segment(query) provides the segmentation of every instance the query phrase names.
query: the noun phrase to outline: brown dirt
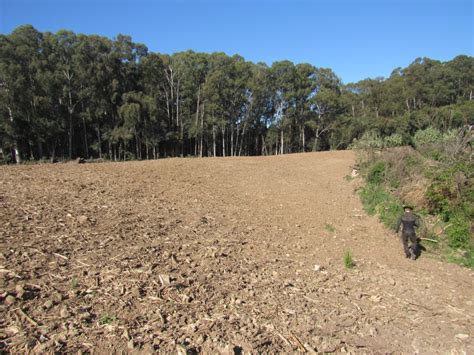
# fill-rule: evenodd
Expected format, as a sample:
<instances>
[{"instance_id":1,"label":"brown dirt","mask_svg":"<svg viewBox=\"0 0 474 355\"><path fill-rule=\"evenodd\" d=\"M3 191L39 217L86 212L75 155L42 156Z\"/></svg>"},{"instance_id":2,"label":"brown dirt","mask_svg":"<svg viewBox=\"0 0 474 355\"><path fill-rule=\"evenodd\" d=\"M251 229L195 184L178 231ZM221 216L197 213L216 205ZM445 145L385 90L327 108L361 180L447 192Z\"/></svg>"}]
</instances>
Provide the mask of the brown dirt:
<instances>
[{"instance_id":1,"label":"brown dirt","mask_svg":"<svg viewBox=\"0 0 474 355\"><path fill-rule=\"evenodd\" d=\"M357 180L350 182L343 178L350 173L355 160L351 151L252 158L176 159L147 162L43 165L0 168L0 294L0 333L4 350L16 353L25 351L102 352L121 350L147 353L156 350L167 352L290 352L294 351L388 353L473 353L473 324L472 271L422 255L416 262L405 259L398 238L365 213L354 190ZM343 255L349 249L353 255L357 266L349 271L344 268Z\"/></svg>"}]
</instances>

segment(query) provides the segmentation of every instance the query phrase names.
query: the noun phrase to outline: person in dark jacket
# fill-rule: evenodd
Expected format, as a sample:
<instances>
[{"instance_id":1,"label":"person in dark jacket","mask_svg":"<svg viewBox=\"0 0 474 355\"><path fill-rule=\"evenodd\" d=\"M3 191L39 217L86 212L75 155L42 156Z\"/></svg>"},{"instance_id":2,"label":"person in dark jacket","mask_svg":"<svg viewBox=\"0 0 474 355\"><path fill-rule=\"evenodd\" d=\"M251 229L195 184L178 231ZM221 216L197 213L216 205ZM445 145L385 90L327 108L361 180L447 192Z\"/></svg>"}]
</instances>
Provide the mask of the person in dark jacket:
<instances>
[{"instance_id":1,"label":"person in dark jacket","mask_svg":"<svg viewBox=\"0 0 474 355\"><path fill-rule=\"evenodd\" d=\"M402 226L402 233L401 237L405 254L407 258L416 259L418 251L418 239L415 231L415 227L419 227L419 222L417 216L413 212L411 206L404 206L404 213L399 219L397 223L396 230L397 234ZM412 241L410 247L408 245L408 240Z\"/></svg>"}]
</instances>

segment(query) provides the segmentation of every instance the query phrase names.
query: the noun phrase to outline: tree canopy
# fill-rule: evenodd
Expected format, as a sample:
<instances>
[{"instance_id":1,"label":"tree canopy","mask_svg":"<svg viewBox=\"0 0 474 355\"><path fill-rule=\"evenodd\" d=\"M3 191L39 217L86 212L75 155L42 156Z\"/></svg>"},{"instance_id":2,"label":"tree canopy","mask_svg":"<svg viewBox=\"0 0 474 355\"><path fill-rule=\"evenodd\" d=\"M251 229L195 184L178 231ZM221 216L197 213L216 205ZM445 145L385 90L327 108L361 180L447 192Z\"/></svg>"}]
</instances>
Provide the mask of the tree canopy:
<instances>
[{"instance_id":1,"label":"tree canopy","mask_svg":"<svg viewBox=\"0 0 474 355\"><path fill-rule=\"evenodd\" d=\"M447 62L420 57L406 68L396 68L388 78L367 79L345 85L330 68L319 68L307 63L295 64L289 61L278 61L269 66L263 63L252 63L237 55L229 56L223 53L198 53L187 51L170 55L150 52L145 45L134 42L129 36L119 35L113 39L64 31L42 33L28 25L16 28L10 35L0 35L0 137L3 154L11 161L63 158L149 159L164 156L228 156L276 154L345 148L367 131L374 131L381 136L400 135L407 144L415 132L430 126L444 131L474 122L474 58L463 54Z\"/></svg>"}]
</instances>

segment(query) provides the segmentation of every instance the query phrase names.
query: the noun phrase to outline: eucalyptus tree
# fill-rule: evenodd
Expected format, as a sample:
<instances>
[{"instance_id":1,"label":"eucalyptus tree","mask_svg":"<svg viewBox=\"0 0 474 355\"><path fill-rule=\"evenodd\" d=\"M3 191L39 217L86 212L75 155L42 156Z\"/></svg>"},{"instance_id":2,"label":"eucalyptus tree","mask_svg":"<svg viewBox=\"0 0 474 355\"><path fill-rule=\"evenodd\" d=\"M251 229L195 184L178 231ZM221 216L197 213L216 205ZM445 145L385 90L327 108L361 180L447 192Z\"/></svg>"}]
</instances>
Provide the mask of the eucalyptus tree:
<instances>
[{"instance_id":1,"label":"eucalyptus tree","mask_svg":"<svg viewBox=\"0 0 474 355\"><path fill-rule=\"evenodd\" d=\"M291 117L286 113L293 103L293 90L296 77L295 67L293 63L289 61L280 61L272 64L270 71L272 78L272 83L274 111L272 125L279 131L279 139L275 143L276 145L275 154L283 154L290 151L288 148L290 140L292 128ZM287 133L286 150L285 149L285 133Z\"/></svg>"},{"instance_id":2,"label":"eucalyptus tree","mask_svg":"<svg viewBox=\"0 0 474 355\"><path fill-rule=\"evenodd\" d=\"M312 115L307 125L312 128L314 139L312 147L313 152L321 148L321 138L335 127L336 118L347 109L341 98L342 92L342 84L340 80L331 69L323 68L319 68L314 72L315 84L313 93L310 100ZM327 148L327 140L326 145Z\"/></svg>"},{"instance_id":3,"label":"eucalyptus tree","mask_svg":"<svg viewBox=\"0 0 474 355\"><path fill-rule=\"evenodd\" d=\"M212 152L213 156L217 156L217 147L218 133L220 136L221 142L221 155L225 156L228 154L235 155L236 150L235 146L234 137L236 126L240 131L240 126L242 109L247 99L247 82L250 75L250 66L239 56L229 57L222 53L214 53L209 58L209 71L203 86L204 93L209 126L212 133Z\"/></svg>"},{"instance_id":4,"label":"eucalyptus tree","mask_svg":"<svg viewBox=\"0 0 474 355\"><path fill-rule=\"evenodd\" d=\"M147 160L151 153L154 159L158 158L160 151L160 143L164 143L166 139L166 134L169 128L166 111L167 104L164 93L165 87L165 66L160 55L152 53L144 58L140 66L140 75L142 87L145 95L143 101L147 108L148 115L148 119L145 123L144 139L146 147Z\"/></svg>"},{"instance_id":5,"label":"eucalyptus tree","mask_svg":"<svg viewBox=\"0 0 474 355\"><path fill-rule=\"evenodd\" d=\"M92 35L80 35L64 30L54 33L42 33L29 26L21 26L8 35L0 35L0 135L2 152L13 160L64 157L153 158L163 155L231 155L278 154L311 150L346 148L367 130L376 130L379 135L386 137L397 132L407 144L416 131L432 126L444 132L473 122L474 57L461 55L448 62L419 58L405 68L396 68L388 78L365 79L345 86L332 70L286 61L274 62L271 67L261 63L253 64L236 55L198 53L187 51L171 55L150 53L145 45L135 43L130 36L120 35L113 39Z\"/></svg>"}]
</instances>

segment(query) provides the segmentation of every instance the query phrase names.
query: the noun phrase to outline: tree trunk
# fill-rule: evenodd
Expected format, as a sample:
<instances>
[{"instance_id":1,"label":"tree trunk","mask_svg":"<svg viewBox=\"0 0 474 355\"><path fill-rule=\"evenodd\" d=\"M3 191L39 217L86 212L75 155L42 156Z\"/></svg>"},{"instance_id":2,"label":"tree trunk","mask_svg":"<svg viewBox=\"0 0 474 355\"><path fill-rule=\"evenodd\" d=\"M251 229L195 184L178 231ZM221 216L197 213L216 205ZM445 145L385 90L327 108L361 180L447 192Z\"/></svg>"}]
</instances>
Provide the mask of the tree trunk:
<instances>
[{"instance_id":1,"label":"tree trunk","mask_svg":"<svg viewBox=\"0 0 474 355\"><path fill-rule=\"evenodd\" d=\"M212 130L213 136L213 156L216 157L216 130L214 125Z\"/></svg>"},{"instance_id":2,"label":"tree trunk","mask_svg":"<svg viewBox=\"0 0 474 355\"><path fill-rule=\"evenodd\" d=\"M176 112L176 116L177 124L179 128L180 136L180 141L181 149L180 156L184 158L184 128L181 115L180 114L179 110L180 90L180 80L178 80L177 86L176 107L177 107Z\"/></svg>"},{"instance_id":3,"label":"tree trunk","mask_svg":"<svg viewBox=\"0 0 474 355\"><path fill-rule=\"evenodd\" d=\"M102 151L101 146L102 142L101 141L101 136L100 127L98 124L97 129L98 144L99 158L102 159Z\"/></svg>"},{"instance_id":4,"label":"tree trunk","mask_svg":"<svg viewBox=\"0 0 474 355\"><path fill-rule=\"evenodd\" d=\"M302 151L305 152L305 129L303 124L302 129L302 144L303 148Z\"/></svg>"},{"instance_id":5,"label":"tree trunk","mask_svg":"<svg viewBox=\"0 0 474 355\"><path fill-rule=\"evenodd\" d=\"M231 125L231 155L233 158L234 154L234 132L233 125Z\"/></svg>"},{"instance_id":6,"label":"tree trunk","mask_svg":"<svg viewBox=\"0 0 474 355\"><path fill-rule=\"evenodd\" d=\"M135 134L136 148L136 158L137 160L140 159L139 148L139 140L136 128L133 130L135 130Z\"/></svg>"},{"instance_id":7,"label":"tree trunk","mask_svg":"<svg viewBox=\"0 0 474 355\"><path fill-rule=\"evenodd\" d=\"M43 159L44 157L43 149L43 145L39 140L38 145L38 151L40 159Z\"/></svg>"},{"instance_id":8,"label":"tree trunk","mask_svg":"<svg viewBox=\"0 0 474 355\"><path fill-rule=\"evenodd\" d=\"M204 123L204 119L205 105L203 102L203 106L201 112L201 122L200 139L200 148L199 155L202 159L203 153L203 141L204 129L203 131Z\"/></svg>"},{"instance_id":9,"label":"tree trunk","mask_svg":"<svg viewBox=\"0 0 474 355\"><path fill-rule=\"evenodd\" d=\"M18 144L16 138L14 138L13 143L14 158L16 163L19 164L21 163L21 159L20 152L18 148ZM10 120L12 126L13 126L14 120L12 111L10 107L7 107L9 112Z\"/></svg>"},{"instance_id":10,"label":"tree trunk","mask_svg":"<svg viewBox=\"0 0 474 355\"><path fill-rule=\"evenodd\" d=\"M240 136L240 141L239 156L241 156L242 151L244 144L245 141L244 141L247 128L247 120L246 120L243 127L242 132Z\"/></svg>"},{"instance_id":11,"label":"tree trunk","mask_svg":"<svg viewBox=\"0 0 474 355\"><path fill-rule=\"evenodd\" d=\"M314 142L313 148L313 152L316 152L317 150L319 135L319 128L317 128L315 137Z\"/></svg>"},{"instance_id":12,"label":"tree trunk","mask_svg":"<svg viewBox=\"0 0 474 355\"><path fill-rule=\"evenodd\" d=\"M169 88L169 95L167 90L165 90L166 99L167 103L167 111L171 127L174 126L174 114L173 110L174 100L174 76L173 69L170 64L167 71L165 68L165 75L168 82Z\"/></svg>"},{"instance_id":13,"label":"tree trunk","mask_svg":"<svg viewBox=\"0 0 474 355\"><path fill-rule=\"evenodd\" d=\"M69 116L69 120L68 125L69 123L68 134L68 153L69 159L72 159L72 141L73 131L72 118L72 114L70 111Z\"/></svg>"},{"instance_id":14,"label":"tree trunk","mask_svg":"<svg viewBox=\"0 0 474 355\"><path fill-rule=\"evenodd\" d=\"M281 148L280 154L283 155L284 153L284 133L282 129L281 134L281 143L280 150Z\"/></svg>"},{"instance_id":15,"label":"tree trunk","mask_svg":"<svg viewBox=\"0 0 474 355\"><path fill-rule=\"evenodd\" d=\"M84 139L84 149L85 157L83 158L89 158L88 144L87 137L87 129L86 124L85 117L83 117L83 121Z\"/></svg>"},{"instance_id":16,"label":"tree trunk","mask_svg":"<svg viewBox=\"0 0 474 355\"><path fill-rule=\"evenodd\" d=\"M222 129L222 156L224 157L226 156L225 147L225 125Z\"/></svg>"},{"instance_id":17,"label":"tree trunk","mask_svg":"<svg viewBox=\"0 0 474 355\"><path fill-rule=\"evenodd\" d=\"M72 94L71 89L71 82L74 75L72 74L68 71L63 71L68 83L67 87L68 93L68 101L67 106L69 117L69 122L68 136L69 134L68 141L68 147L69 159L72 159L73 145L73 115L75 108L75 104L73 104Z\"/></svg>"},{"instance_id":18,"label":"tree trunk","mask_svg":"<svg viewBox=\"0 0 474 355\"><path fill-rule=\"evenodd\" d=\"M197 103L196 107L195 124L195 130L196 128L195 135L195 148L194 155L197 156L198 154L198 138L199 132L198 128L199 122L199 116L200 98L200 94L201 86L200 84L198 88Z\"/></svg>"},{"instance_id":19,"label":"tree trunk","mask_svg":"<svg viewBox=\"0 0 474 355\"><path fill-rule=\"evenodd\" d=\"M20 164L21 163L21 159L19 150L17 145L15 144L14 143L13 149L14 153L14 157L16 164Z\"/></svg>"},{"instance_id":20,"label":"tree trunk","mask_svg":"<svg viewBox=\"0 0 474 355\"><path fill-rule=\"evenodd\" d=\"M51 162L54 162L55 161L56 149L57 142L55 138L54 140L53 147L51 153Z\"/></svg>"}]
</instances>

